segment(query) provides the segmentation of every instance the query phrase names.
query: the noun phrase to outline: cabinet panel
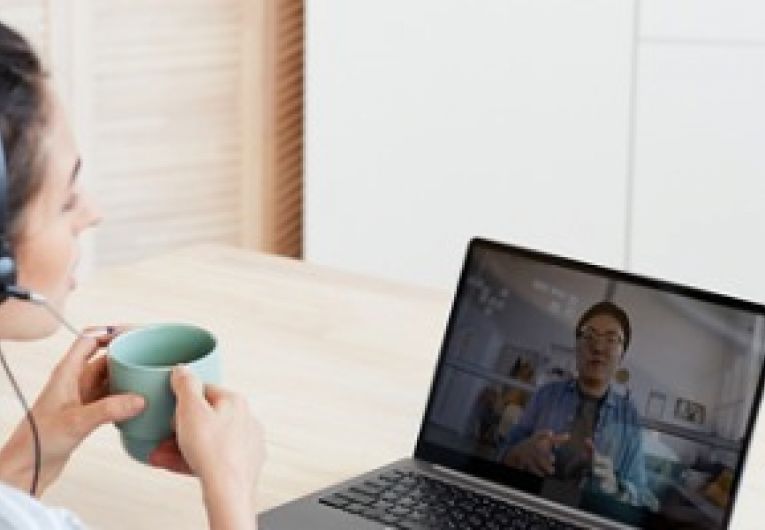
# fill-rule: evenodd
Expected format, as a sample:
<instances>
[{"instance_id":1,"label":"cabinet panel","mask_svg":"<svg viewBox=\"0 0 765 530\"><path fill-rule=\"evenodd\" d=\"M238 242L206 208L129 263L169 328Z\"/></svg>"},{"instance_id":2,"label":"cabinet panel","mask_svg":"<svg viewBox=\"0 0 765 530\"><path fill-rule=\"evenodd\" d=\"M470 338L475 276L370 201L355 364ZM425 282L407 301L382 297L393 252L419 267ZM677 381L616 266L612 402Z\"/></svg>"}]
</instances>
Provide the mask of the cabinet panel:
<instances>
[{"instance_id":1,"label":"cabinet panel","mask_svg":"<svg viewBox=\"0 0 765 530\"><path fill-rule=\"evenodd\" d=\"M765 48L714 48L687 46L644 46L641 51L639 105L638 109L632 253L634 269L765 301L765 283L761 280L765 266L765 253L761 244L765 231L762 221L762 199L765 195L765 160L761 155L765 137Z\"/></svg>"},{"instance_id":2,"label":"cabinet panel","mask_svg":"<svg viewBox=\"0 0 765 530\"><path fill-rule=\"evenodd\" d=\"M756 41L765 43L765 3L759 0L641 0L641 15L642 36L662 38L716 40L740 42Z\"/></svg>"}]
</instances>

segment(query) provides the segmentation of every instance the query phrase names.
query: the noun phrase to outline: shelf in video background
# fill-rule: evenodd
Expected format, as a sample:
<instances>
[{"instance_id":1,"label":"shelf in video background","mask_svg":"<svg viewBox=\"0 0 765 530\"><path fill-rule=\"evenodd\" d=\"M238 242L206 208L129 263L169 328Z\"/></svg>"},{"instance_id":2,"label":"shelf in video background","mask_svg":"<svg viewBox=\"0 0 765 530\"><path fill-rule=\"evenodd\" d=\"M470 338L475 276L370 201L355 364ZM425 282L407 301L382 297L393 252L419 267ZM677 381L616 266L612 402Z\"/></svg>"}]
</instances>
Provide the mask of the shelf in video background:
<instances>
[{"instance_id":1,"label":"shelf in video background","mask_svg":"<svg viewBox=\"0 0 765 530\"><path fill-rule=\"evenodd\" d=\"M665 434L674 436L706 445L711 447L733 451L741 451L741 441L727 439L681 426L641 416L640 421L640 426L645 429L653 430ZM493 382L532 392L536 391L537 387L506 376L502 376L479 365L463 361L449 360L444 364L453 369Z\"/></svg>"}]
</instances>

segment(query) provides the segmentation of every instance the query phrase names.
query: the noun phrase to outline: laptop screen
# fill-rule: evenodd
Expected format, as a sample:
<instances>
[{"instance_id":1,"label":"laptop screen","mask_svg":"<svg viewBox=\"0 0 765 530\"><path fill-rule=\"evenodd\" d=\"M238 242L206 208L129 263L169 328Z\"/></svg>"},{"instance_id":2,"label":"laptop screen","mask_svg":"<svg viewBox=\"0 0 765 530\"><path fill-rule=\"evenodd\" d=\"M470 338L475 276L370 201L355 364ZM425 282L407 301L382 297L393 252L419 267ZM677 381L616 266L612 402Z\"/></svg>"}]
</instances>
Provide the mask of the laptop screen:
<instances>
[{"instance_id":1,"label":"laptop screen","mask_svg":"<svg viewBox=\"0 0 765 530\"><path fill-rule=\"evenodd\" d=\"M622 523L645 528L726 528L760 396L765 330L765 307L723 296L481 240L472 241L460 281L415 456L518 488L543 498Z\"/></svg>"}]
</instances>

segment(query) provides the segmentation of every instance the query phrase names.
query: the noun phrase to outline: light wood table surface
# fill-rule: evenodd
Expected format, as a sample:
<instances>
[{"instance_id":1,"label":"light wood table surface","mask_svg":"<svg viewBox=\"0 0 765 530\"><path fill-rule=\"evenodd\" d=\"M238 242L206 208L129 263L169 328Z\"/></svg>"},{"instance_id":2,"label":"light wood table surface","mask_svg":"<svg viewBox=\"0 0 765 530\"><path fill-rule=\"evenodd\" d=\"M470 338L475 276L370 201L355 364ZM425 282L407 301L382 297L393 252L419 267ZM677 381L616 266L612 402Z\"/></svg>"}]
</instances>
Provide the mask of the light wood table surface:
<instances>
[{"instance_id":1,"label":"light wood table surface","mask_svg":"<svg viewBox=\"0 0 765 530\"><path fill-rule=\"evenodd\" d=\"M113 268L93 275L73 294L66 313L79 326L122 323L191 322L212 330L218 336L223 352L225 386L249 395L256 413L266 427L268 457L260 485L258 508L265 509L412 453L453 293L398 284L336 271L297 261L216 245L195 246L125 267ZM133 462L122 452L116 429L110 426L97 431L81 446L58 482L45 494L45 503L68 507L93 528L124 530L167 528L194 529L207 527L196 479L175 475ZM5 343L3 347L29 399L33 398L72 339L63 329L51 338L33 343ZM765 448L762 433L756 440L733 528L765 528L762 500L765 496ZM7 433L22 415L7 382L0 382L0 432Z\"/></svg>"},{"instance_id":2,"label":"light wood table surface","mask_svg":"<svg viewBox=\"0 0 765 530\"><path fill-rule=\"evenodd\" d=\"M258 506L262 510L412 452L452 294L407 286L342 273L297 261L221 246L199 246L95 274L74 291L66 314L77 325L179 321L195 323L215 332L223 349L224 385L249 395L254 410L265 426L268 456L260 487ZM110 426L97 432L82 445L58 482L45 494L45 503L66 506L94 528L116 529L206 528L206 521L196 481L133 462L122 451L116 429ZM63 328L52 338L32 343L6 343L2 346L30 401L73 339ZM7 382L0 380L2 402L0 432L7 434L22 414Z\"/></svg>"}]
</instances>

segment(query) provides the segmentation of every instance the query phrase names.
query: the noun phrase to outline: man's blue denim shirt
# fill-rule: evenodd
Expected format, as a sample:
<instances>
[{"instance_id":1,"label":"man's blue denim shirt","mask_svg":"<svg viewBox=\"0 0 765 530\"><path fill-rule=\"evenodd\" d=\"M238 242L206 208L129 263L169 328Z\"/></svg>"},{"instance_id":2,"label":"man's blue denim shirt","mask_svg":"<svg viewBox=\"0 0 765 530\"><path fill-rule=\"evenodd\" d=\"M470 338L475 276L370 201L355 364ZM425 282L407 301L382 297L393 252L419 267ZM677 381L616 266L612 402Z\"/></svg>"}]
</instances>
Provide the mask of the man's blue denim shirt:
<instances>
[{"instance_id":1,"label":"man's blue denim shirt","mask_svg":"<svg viewBox=\"0 0 765 530\"><path fill-rule=\"evenodd\" d=\"M634 503L639 503L640 493L646 486L646 478L642 434L637 410L628 398L618 394L610 388L599 410L594 432L593 443L598 452L611 458L613 463L616 477L628 500ZM557 434L569 432L580 402L580 395L575 380L547 383L535 392L519 420L506 435L499 456L502 462L511 447L539 431L549 430Z\"/></svg>"}]
</instances>

